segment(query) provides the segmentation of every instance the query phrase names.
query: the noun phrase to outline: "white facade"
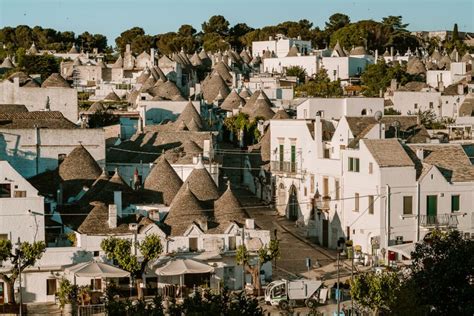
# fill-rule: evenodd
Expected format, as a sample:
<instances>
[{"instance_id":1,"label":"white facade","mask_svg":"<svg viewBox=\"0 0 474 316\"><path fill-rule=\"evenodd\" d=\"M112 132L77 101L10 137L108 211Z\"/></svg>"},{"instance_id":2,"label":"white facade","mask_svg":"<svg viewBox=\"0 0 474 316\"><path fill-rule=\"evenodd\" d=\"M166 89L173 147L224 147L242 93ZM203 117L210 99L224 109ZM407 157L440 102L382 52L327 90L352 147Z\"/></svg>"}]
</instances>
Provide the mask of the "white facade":
<instances>
[{"instance_id":1,"label":"white facade","mask_svg":"<svg viewBox=\"0 0 474 316\"><path fill-rule=\"evenodd\" d=\"M62 113L64 117L73 122L78 121L78 101L76 89L71 88L53 87L20 87L18 78L14 78L14 83L7 80L0 81L0 104L16 104L25 105L29 111L41 111L46 109L48 102L50 111L58 111Z\"/></svg>"},{"instance_id":2,"label":"white facade","mask_svg":"<svg viewBox=\"0 0 474 316\"><path fill-rule=\"evenodd\" d=\"M104 132L102 128L96 129L49 129L45 128L35 129L4 129L0 128L0 158L7 161L23 176L28 178L48 170L54 170L58 165L58 159L60 155L68 155L80 142L84 146L101 166L105 166L105 145Z\"/></svg>"},{"instance_id":3,"label":"white facade","mask_svg":"<svg viewBox=\"0 0 474 316\"><path fill-rule=\"evenodd\" d=\"M449 70L427 70L426 75L426 83L430 86L434 88L438 88L441 82L444 87L447 87L462 80L467 78L467 64L464 62L451 62Z\"/></svg>"},{"instance_id":4,"label":"white facade","mask_svg":"<svg viewBox=\"0 0 474 316\"><path fill-rule=\"evenodd\" d=\"M377 111L381 111L383 114L384 104L383 98L374 98L353 97L349 98L309 98L297 107L297 119L314 119L318 115L325 119L338 119L344 116L359 116L364 115L373 116Z\"/></svg>"},{"instance_id":5,"label":"white facade","mask_svg":"<svg viewBox=\"0 0 474 316\"><path fill-rule=\"evenodd\" d=\"M275 53L277 57L286 57L291 47L296 46L300 52L308 53L312 50L311 45L311 41L306 41L299 39L291 38L287 38L281 35L277 35L277 39L270 37L268 41L256 41L252 42L252 57L263 56L264 52L269 51Z\"/></svg>"}]
</instances>

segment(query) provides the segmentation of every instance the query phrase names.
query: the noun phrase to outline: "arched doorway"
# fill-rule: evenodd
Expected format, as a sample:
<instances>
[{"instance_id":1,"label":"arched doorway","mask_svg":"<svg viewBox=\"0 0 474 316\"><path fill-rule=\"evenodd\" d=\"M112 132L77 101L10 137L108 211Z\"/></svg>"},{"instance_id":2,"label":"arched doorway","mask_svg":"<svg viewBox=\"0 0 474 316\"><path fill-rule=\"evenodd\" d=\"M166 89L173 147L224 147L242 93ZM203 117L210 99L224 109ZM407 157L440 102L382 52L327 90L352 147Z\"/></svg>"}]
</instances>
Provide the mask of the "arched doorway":
<instances>
[{"instance_id":1,"label":"arched doorway","mask_svg":"<svg viewBox=\"0 0 474 316\"><path fill-rule=\"evenodd\" d=\"M281 210L283 210L279 213L283 215L286 207L286 192L285 187L283 183L280 183L278 187L277 204L277 209Z\"/></svg>"},{"instance_id":2,"label":"arched doorway","mask_svg":"<svg viewBox=\"0 0 474 316\"><path fill-rule=\"evenodd\" d=\"M287 215L288 219L295 221L298 219L298 213L299 205L298 201L297 190L296 188L293 184L290 188L289 192L289 196L288 207L287 206L288 213Z\"/></svg>"}]
</instances>

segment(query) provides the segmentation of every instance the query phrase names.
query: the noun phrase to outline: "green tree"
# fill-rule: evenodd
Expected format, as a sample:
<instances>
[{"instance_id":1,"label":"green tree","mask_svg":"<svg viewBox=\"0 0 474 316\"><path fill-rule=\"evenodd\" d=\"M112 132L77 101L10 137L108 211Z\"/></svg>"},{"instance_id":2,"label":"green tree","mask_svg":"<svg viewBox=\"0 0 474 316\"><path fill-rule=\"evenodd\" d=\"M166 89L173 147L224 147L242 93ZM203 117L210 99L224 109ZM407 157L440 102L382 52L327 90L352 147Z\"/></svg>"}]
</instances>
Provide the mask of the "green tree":
<instances>
[{"instance_id":1,"label":"green tree","mask_svg":"<svg viewBox=\"0 0 474 316\"><path fill-rule=\"evenodd\" d=\"M142 281L143 274L149 262L159 257L163 250L160 238L158 235L152 234L146 236L142 242L135 245L141 254L141 261L137 255L132 254L132 241L128 239L121 239L112 236L106 239L102 240L101 245L102 250L106 253L107 258L113 260L121 268L131 273L136 283L137 292L139 298L143 298L143 293L140 284Z\"/></svg>"},{"instance_id":2,"label":"green tree","mask_svg":"<svg viewBox=\"0 0 474 316\"><path fill-rule=\"evenodd\" d=\"M289 76L293 76L297 77L299 82L302 83L304 83L306 78L306 72L304 68L300 66L291 66L286 69L286 75Z\"/></svg>"},{"instance_id":3,"label":"green tree","mask_svg":"<svg viewBox=\"0 0 474 316\"><path fill-rule=\"evenodd\" d=\"M219 51L223 51L229 48L229 44L222 36L217 33L205 33L203 37L203 46L206 51L214 52Z\"/></svg>"},{"instance_id":4,"label":"green tree","mask_svg":"<svg viewBox=\"0 0 474 316\"><path fill-rule=\"evenodd\" d=\"M252 278L252 282L254 286L257 291L261 291L261 284L259 276L261 266L266 263L279 258L280 254L279 241L277 240L271 240L269 244L264 246L258 250L257 257L258 258L257 262L251 262L251 255L247 249L245 245L240 245L236 252L236 262L244 267L245 271L251 274Z\"/></svg>"},{"instance_id":5,"label":"green tree","mask_svg":"<svg viewBox=\"0 0 474 316\"><path fill-rule=\"evenodd\" d=\"M254 30L254 29L248 26L247 24L243 23L239 23L230 28L229 32L228 41L230 45L239 51L245 46L245 45L241 39L241 37L245 36L245 35Z\"/></svg>"},{"instance_id":6,"label":"green tree","mask_svg":"<svg viewBox=\"0 0 474 316\"><path fill-rule=\"evenodd\" d=\"M459 37L458 27L457 23L455 23L453 28L452 39L453 42L457 42L460 38Z\"/></svg>"},{"instance_id":7,"label":"green tree","mask_svg":"<svg viewBox=\"0 0 474 316\"><path fill-rule=\"evenodd\" d=\"M28 74L40 74L42 81L49 77L52 73L59 73L59 60L55 57L51 55L22 55L18 60L18 68Z\"/></svg>"},{"instance_id":8,"label":"green tree","mask_svg":"<svg viewBox=\"0 0 474 316\"><path fill-rule=\"evenodd\" d=\"M400 287L400 281L398 275L393 272L388 272L378 273L370 272L357 275L351 284L351 297L362 307L373 311L374 315L378 315L379 312L390 312L394 302L398 294Z\"/></svg>"},{"instance_id":9,"label":"green tree","mask_svg":"<svg viewBox=\"0 0 474 316\"><path fill-rule=\"evenodd\" d=\"M41 241L31 243L27 242L21 242L19 246L14 249L10 240L0 240L0 262L5 261L9 261L12 266L6 265L6 271L0 272L0 278L6 283L8 296L8 301L11 303L15 303L14 292L14 284L18 277L25 269L34 265L42 256L46 248L45 242Z\"/></svg>"},{"instance_id":10,"label":"green tree","mask_svg":"<svg viewBox=\"0 0 474 316\"><path fill-rule=\"evenodd\" d=\"M202 25L202 30L205 34L212 33L216 33L222 36L224 36L228 35L229 29L229 22L221 15L213 15L207 22L203 22Z\"/></svg>"},{"instance_id":11,"label":"green tree","mask_svg":"<svg viewBox=\"0 0 474 316\"><path fill-rule=\"evenodd\" d=\"M189 37L187 36L192 36L196 33L196 29L194 29L191 25L185 24L181 26L178 31L178 34L182 36Z\"/></svg>"},{"instance_id":12,"label":"green tree","mask_svg":"<svg viewBox=\"0 0 474 316\"><path fill-rule=\"evenodd\" d=\"M435 230L425 238L425 241L416 244L415 250L412 254L411 279L417 292L415 295L421 304L429 308L434 315L474 315L474 310L473 298L474 296L474 286L473 282L474 274L474 240L463 238L460 232L456 230L445 232Z\"/></svg>"},{"instance_id":13,"label":"green tree","mask_svg":"<svg viewBox=\"0 0 474 316\"><path fill-rule=\"evenodd\" d=\"M325 32L329 35L330 35L341 28L345 27L345 26L350 24L350 20L349 16L346 15L341 13L337 13L330 16L328 22L325 23Z\"/></svg>"},{"instance_id":14,"label":"green tree","mask_svg":"<svg viewBox=\"0 0 474 316\"><path fill-rule=\"evenodd\" d=\"M393 29L393 30L400 31L405 31L409 24L404 24L402 21L402 16L388 16L383 18L382 19L382 24Z\"/></svg>"},{"instance_id":15,"label":"green tree","mask_svg":"<svg viewBox=\"0 0 474 316\"><path fill-rule=\"evenodd\" d=\"M343 95L343 90L339 79L332 81L329 78L327 72L324 68L321 68L314 78L304 84L297 86L295 90L295 96L320 97L337 97Z\"/></svg>"},{"instance_id":16,"label":"green tree","mask_svg":"<svg viewBox=\"0 0 474 316\"><path fill-rule=\"evenodd\" d=\"M125 51L127 43L128 44L132 44L134 40L138 37L144 36L145 34L144 30L142 28L138 27L134 27L121 33L120 36L115 39L116 47L117 45L117 49L121 54Z\"/></svg>"}]
</instances>

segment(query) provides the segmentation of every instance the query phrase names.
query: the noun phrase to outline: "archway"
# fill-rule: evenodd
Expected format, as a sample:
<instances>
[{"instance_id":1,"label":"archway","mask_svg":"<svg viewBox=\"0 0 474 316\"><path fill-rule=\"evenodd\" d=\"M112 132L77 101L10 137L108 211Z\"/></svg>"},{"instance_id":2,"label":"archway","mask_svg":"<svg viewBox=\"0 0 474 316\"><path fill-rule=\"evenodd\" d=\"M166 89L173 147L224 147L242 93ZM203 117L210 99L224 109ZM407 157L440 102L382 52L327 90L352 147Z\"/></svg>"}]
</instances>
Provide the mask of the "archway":
<instances>
[{"instance_id":1,"label":"archway","mask_svg":"<svg viewBox=\"0 0 474 316\"><path fill-rule=\"evenodd\" d=\"M364 109L361 111L361 115L365 115L363 116L367 115L367 111L368 110Z\"/></svg>"},{"instance_id":2,"label":"archway","mask_svg":"<svg viewBox=\"0 0 474 316\"><path fill-rule=\"evenodd\" d=\"M293 184L290 188L289 192L289 196L288 207L287 206L288 213L287 215L288 219L295 221L298 219L298 213L299 205L298 201L297 190L296 188Z\"/></svg>"}]
</instances>

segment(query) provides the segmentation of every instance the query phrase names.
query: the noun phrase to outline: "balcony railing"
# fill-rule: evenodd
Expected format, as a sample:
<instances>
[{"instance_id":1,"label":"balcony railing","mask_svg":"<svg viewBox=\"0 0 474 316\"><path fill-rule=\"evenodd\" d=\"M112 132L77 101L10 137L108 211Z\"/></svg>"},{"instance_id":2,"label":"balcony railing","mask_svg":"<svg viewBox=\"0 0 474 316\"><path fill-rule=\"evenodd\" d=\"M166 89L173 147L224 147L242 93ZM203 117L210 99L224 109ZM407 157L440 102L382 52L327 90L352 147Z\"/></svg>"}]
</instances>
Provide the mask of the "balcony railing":
<instances>
[{"instance_id":1,"label":"balcony railing","mask_svg":"<svg viewBox=\"0 0 474 316\"><path fill-rule=\"evenodd\" d=\"M280 161L271 161L271 170L274 172L297 173L298 172L296 162Z\"/></svg>"},{"instance_id":2,"label":"balcony railing","mask_svg":"<svg viewBox=\"0 0 474 316\"><path fill-rule=\"evenodd\" d=\"M430 228L440 227L449 228L453 228L457 227L458 224L458 220L456 215L446 214L442 214L440 215L420 215L420 225L421 227Z\"/></svg>"}]
</instances>

